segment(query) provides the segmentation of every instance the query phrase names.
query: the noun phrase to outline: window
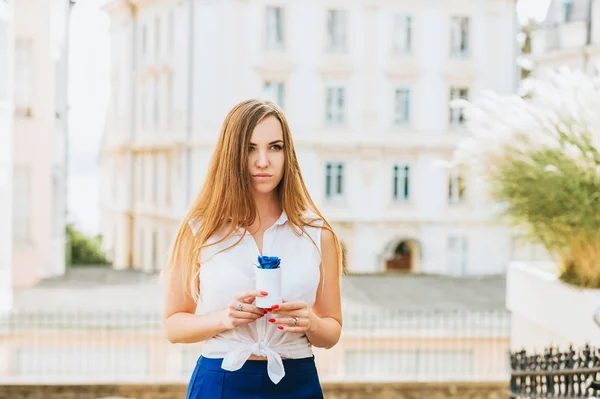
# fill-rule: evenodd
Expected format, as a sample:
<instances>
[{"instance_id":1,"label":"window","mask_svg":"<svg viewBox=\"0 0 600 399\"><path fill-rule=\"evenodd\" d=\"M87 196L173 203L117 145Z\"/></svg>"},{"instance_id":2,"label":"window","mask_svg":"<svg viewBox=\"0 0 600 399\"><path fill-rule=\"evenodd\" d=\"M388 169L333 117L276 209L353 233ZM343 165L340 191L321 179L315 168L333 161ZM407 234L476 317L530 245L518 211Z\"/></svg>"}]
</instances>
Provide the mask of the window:
<instances>
[{"instance_id":1,"label":"window","mask_svg":"<svg viewBox=\"0 0 600 399\"><path fill-rule=\"evenodd\" d=\"M327 199L342 199L344 195L344 164L340 162L326 162L325 191L325 195Z\"/></svg>"},{"instance_id":2,"label":"window","mask_svg":"<svg viewBox=\"0 0 600 399\"><path fill-rule=\"evenodd\" d=\"M395 92L395 97L394 102L395 106L394 111L394 125L404 125L410 123L410 109L411 93L410 89L406 88L398 88Z\"/></svg>"},{"instance_id":3,"label":"window","mask_svg":"<svg viewBox=\"0 0 600 399\"><path fill-rule=\"evenodd\" d=\"M281 50L284 46L283 17L283 7L266 7L266 48L269 50Z\"/></svg>"},{"instance_id":4,"label":"window","mask_svg":"<svg viewBox=\"0 0 600 399\"><path fill-rule=\"evenodd\" d=\"M469 50L468 36L469 36L469 17L453 17L451 23L451 56L456 57L464 57L468 56Z\"/></svg>"},{"instance_id":5,"label":"window","mask_svg":"<svg viewBox=\"0 0 600 399\"><path fill-rule=\"evenodd\" d=\"M449 119L450 125L455 127L463 125L465 121L464 108L459 106L453 106L452 101L460 99L465 100L469 100L469 90L466 88L451 88L450 91L449 115Z\"/></svg>"},{"instance_id":6,"label":"window","mask_svg":"<svg viewBox=\"0 0 600 399\"><path fill-rule=\"evenodd\" d=\"M448 195L449 203L459 203L465 200L465 192L466 188L464 178L461 172L455 169L450 171L448 187Z\"/></svg>"},{"instance_id":7,"label":"window","mask_svg":"<svg viewBox=\"0 0 600 399\"><path fill-rule=\"evenodd\" d=\"M393 33L393 53L396 55L400 55L410 53L412 49L412 18L410 15L396 14L394 18Z\"/></svg>"},{"instance_id":8,"label":"window","mask_svg":"<svg viewBox=\"0 0 600 399\"><path fill-rule=\"evenodd\" d=\"M343 10L327 10L327 52L337 53L346 52L347 48L347 12Z\"/></svg>"},{"instance_id":9,"label":"window","mask_svg":"<svg viewBox=\"0 0 600 399\"><path fill-rule=\"evenodd\" d=\"M326 123L333 125L340 125L345 123L345 88L341 87L328 87L326 91Z\"/></svg>"},{"instance_id":10,"label":"window","mask_svg":"<svg viewBox=\"0 0 600 399\"><path fill-rule=\"evenodd\" d=\"M448 273L455 275L463 275L467 272L468 249L468 244L467 237L463 236L448 236L447 247Z\"/></svg>"},{"instance_id":11,"label":"window","mask_svg":"<svg viewBox=\"0 0 600 399\"><path fill-rule=\"evenodd\" d=\"M32 197L31 174L31 170L29 166L15 166L13 170L13 238L16 243L27 243L31 237L31 201Z\"/></svg>"},{"instance_id":12,"label":"window","mask_svg":"<svg viewBox=\"0 0 600 399\"><path fill-rule=\"evenodd\" d=\"M33 90L34 76L34 53L33 40L29 39L17 39L15 42L15 51L14 55L15 59L14 80L15 85L14 90L15 112L17 116L26 117L32 117Z\"/></svg>"},{"instance_id":13,"label":"window","mask_svg":"<svg viewBox=\"0 0 600 399\"><path fill-rule=\"evenodd\" d=\"M282 109L284 105L285 86L283 82L266 81L264 85L264 89L265 97L279 105Z\"/></svg>"},{"instance_id":14,"label":"window","mask_svg":"<svg viewBox=\"0 0 600 399\"><path fill-rule=\"evenodd\" d=\"M398 164L393 166L393 199L397 201L407 201L410 197L410 177L411 169L409 165L403 164Z\"/></svg>"},{"instance_id":15,"label":"window","mask_svg":"<svg viewBox=\"0 0 600 399\"><path fill-rule=\"evenodd\" d=\"M155 17L155 26L154 30L155 36L155 59L158 60L160 56L161 46L160 47L161 42L160 29L160 21L159 17Z\"/></svg>"},{"instance_id":16,"label":"window","mask_svg":"<svg viewBox=\"0 0 600 399\"><path fill-rule=\"evenodd\" d=\"M573 0L563 0L563 12L564 22L566 23L571 21L573 12Z\"/></svg>"}]
</instances>

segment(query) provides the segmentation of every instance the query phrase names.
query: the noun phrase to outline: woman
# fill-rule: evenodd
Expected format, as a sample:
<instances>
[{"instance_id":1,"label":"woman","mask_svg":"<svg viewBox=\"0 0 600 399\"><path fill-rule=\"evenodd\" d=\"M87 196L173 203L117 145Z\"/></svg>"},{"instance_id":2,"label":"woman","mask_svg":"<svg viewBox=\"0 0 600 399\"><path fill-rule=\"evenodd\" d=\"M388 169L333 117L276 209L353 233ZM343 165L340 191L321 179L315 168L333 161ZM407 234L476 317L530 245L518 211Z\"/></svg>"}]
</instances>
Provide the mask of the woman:
<instances>
[{"instance_id":1,"label":"woman","mask_svg":"<svg viewBox=\"0 0 600 399\"><path fill-rule=\"evenodd\" d=\"M229 399L256 398L323 398L311 347L331 348L339 341L342 323L340 291L341 253L338 239L309 196L301 175L288 124L281 110L273 102L250 100L236 105L226 117L201 192L178 231L167 265L168 284L165 301L164 326L169 341L173 343L205 342L188 388L187 398ZM280 257L283 301L266 310L253 305L256 297L269 295L255 286L254 270L258 255ZM198 300L201 304L201 314L195 315Z\"/></svg>"}]
</instances>

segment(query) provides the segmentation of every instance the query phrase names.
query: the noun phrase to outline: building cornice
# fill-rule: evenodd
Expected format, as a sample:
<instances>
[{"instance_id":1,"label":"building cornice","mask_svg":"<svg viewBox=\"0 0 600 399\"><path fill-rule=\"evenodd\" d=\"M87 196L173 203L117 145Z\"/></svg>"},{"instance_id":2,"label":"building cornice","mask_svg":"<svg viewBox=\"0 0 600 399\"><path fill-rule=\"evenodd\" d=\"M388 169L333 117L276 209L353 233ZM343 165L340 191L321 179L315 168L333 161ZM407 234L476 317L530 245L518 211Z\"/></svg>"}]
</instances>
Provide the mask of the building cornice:
<instances>
[{"instance_id":1,"label":"building cornice","mask_svg":"<svg viewBox=\"0 0 600 399\"><path fill-rule=\"evenodd\" d=\"M354 71L351 58L349 54L324 54L317 66L317 70L322 77L333 79L348 79Z\"/></svg>"},{"instance_id":2,"label":"building cornice","mask_svg":"<svg viewBox=\"0 0 600 399\"><path fill-rule=\"evenodd\" d=\"M419 77L420 69L418 64L418 60L413 56L407 57L395 57L390 60L384 71L387 77L392 81L397 80L415 80Z\"/></svg>"},{"instance_id":3,"label":"building cornice","mask_svg":"<svg viewBox=\"0 0 600 399\"><path fill-rule=\"evenodd\" d=\"M476 70L474 62L471 58L466 59L450 59L447 63L444 69L443 74L444 79L451 84L471 86L474 82L477 76Z\"/></svg>"},{"instance_id":4,"label":"building cornice","mask_svg":"<svg viewBox=\"0 0 600 399\"><path fill-rule=\"evenodd\" d=\"M293 71L294 67L292 62L288 55L284 53L283 54L275 53L265 53L261 59L261 61L255 65L255 68L260 75L264 78L273 79L286 79Z\"/></svg>"}]
</instances>

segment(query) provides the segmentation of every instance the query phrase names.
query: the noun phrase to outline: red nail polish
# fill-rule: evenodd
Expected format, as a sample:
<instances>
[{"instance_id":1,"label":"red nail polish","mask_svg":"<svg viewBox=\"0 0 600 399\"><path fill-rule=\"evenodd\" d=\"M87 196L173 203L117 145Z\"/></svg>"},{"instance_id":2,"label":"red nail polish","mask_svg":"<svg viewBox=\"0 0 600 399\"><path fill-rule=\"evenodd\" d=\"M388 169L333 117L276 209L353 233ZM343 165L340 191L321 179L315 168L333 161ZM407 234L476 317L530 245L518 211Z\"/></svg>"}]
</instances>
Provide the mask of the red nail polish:
<instances>
[{"instance_id":1,"label":"red nail polish","mask_svg":"<svg viewBox=\"0 0 600 399\"><path fill-rule=\"evenodd\" d=\"M279 305L274 305L273 304L272 309L278 309L279 307Z\"/></svg>"},{"instance_id":2,"label":"red nail polish","mask_svg":"<svg viewBox=\"0 0 600 399\"><path fill-rule=\"evenodd\" d=\"M269 294L265 291L261 291L261 294L263 295L267 295Z\"/></svg>"},{"instance_id":3,"label":"red nail polish","mask_svg":"<svg viewBox=\"0 0 600 399\"><path fill-rule=\"evenodd\" d=\"M285 328L283 326L279 326L277 327L279 330L283 330Z\"/></svg>"},{"instance_id":4,"label":"red nail polish","mask_svg":"<svg viewBox=\"0 0 600 399\"><path fill-rule=\"evenodd\" d=\"M271 312L273 310L269 308L268 308L264 310L267 312Z\"/></svg>"},{"instance_id":5,"label":"red nail polish","mask_svg":"<svg viewBox=\"0 0 600 399\"><path fill-rule=\"evenodd\" d=\"M272 318L271 317L268 321L272 323L274 323L276 320Z\"/></svg>"}]
</instances>

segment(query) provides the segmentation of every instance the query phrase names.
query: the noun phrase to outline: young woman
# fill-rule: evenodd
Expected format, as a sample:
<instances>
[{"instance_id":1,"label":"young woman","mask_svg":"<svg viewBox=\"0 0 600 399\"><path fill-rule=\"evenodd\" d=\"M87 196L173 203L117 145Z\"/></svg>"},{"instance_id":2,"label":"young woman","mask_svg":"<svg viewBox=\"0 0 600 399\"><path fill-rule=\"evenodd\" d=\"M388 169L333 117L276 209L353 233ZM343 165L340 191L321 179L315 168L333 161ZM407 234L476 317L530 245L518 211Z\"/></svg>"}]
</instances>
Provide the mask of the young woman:
<instances>
[{"instance_id":1,"label":"young woman","mask_svg":"<svg viewBox=\"0 0 600 399\"><path fill-rule=\"evenodd\" d=\"M311 347L331 348L339 341L342 325L340 291L341 251L338 239L309 196L301 174L288 124L281 110L270 101L249 100L236 105L226 117L201 191L179 229L167 265L167 285L164 315L164 328L169 341L175 343L205 342L188 388L187 398L233 399L252 398L323 398ZM266 309L254 306L255 297L270 295L254 285L257 256L278 256L281 260L282 302ZM197 302L202 310L196 315Z\"/></svg>"}]
</instances>

